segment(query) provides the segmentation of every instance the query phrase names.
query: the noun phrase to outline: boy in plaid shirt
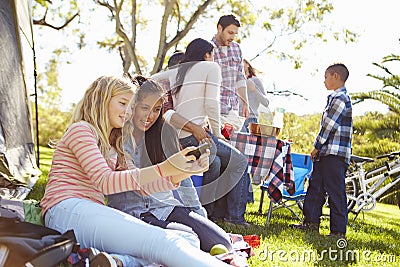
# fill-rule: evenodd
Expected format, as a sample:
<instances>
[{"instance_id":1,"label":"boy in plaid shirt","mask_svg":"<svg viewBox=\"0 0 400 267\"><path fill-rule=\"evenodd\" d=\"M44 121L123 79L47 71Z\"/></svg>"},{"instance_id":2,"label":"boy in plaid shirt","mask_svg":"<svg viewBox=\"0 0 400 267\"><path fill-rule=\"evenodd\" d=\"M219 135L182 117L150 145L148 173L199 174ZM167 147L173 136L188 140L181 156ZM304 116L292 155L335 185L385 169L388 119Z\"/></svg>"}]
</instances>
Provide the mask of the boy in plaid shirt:
<instances>
[{"instance_id":1,"label":"boy in plaid shirt","mask_svg":"<svg viewBox=\"0 0 400 267\"><path fill-rule=\"evenodd\" d=\"M349 75L347 67L344 64L338 63L328 67L325 72L325 79L324 83L326 88L333 91L328 97L326 106L322 115L321 126L319 133L314 144L314 148L311 153L311 158L314 162L313 166L313 170L304 204L304 220L302 224L298 225L293 225L294 229L307 230L318 230L326 193L329 195L330 218L330 236L344 239L345 235L348 218L345 182L345 175L350 162L352 141L352 106L350 98L347 93L345 83Z\"/></svg>"}]
</instances>

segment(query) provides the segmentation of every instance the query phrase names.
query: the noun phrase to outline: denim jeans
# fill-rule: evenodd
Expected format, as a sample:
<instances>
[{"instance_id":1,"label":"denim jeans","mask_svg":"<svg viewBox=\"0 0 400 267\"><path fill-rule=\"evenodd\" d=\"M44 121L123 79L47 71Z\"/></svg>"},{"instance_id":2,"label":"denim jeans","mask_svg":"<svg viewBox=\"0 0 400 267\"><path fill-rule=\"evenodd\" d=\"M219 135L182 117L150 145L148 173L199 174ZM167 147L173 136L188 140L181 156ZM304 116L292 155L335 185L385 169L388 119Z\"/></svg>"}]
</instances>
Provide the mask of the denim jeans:
<instances>
[{"instance_id":1,"label":"denim jeans","mask_svg":"<svg viewBox=\"0 0 400 267\"><path fill-rule=\"evenodd\" d=\"M161 264L164 266L196 266L200 267L205 266L229 266L197 248L190 241L198 240L197 237L189 233L173 230L168 230L158 227L152 226L134 217L117 210L86 199L73 198L62 201L48 210L45 215L45 225L62 233L70 229L74 230L78 242L84 247L93 247L117 256L120 255L125 255L149 262Z\"/></svg>"},{"instance_id":2,"label":"denim jeans","mask_svg":"<svg viewBox=\"0 0 400 267\"><path fill-rule=\"evenodd\" d=\"M250 117L246 119L242 127L241 132L248 133L250 132L249 127L249 123L258 123L258 119L255 117ZM249 187L249 192L247 198L247 202L250 203L254 203L254 196L252 184L250 182ZM257 185L261 183L261 176L257 175L258 176L252 176L253 183Z\"/></svg>"},{"instance_id":3,"label":"denim jeans","mask_svg":"<svg viewBox=\"0 0 400 267\"><path fill-rule=\"evenodd\" d=\"M228 248L228 250L232 250L232 246L229 235L221 228L219 226L208 219L196 213L185 207L180 207L176 206L168 217L166 221L162 220L158 220L154 215L149 212L142 214L142 220L153 225L161 227L165 229L173 229L187 231L196 233L200 241L200 248L204 251L209 252L215 244L221 244Z\"/></svg>"},{"instance_id":4,"label":"denim jeans","mask_svg":"<svg viewBox=\"0 0 400 267\"><path fill-rule=\"evenodd\" d=\"M209 170L203 174L203 186L201 190L200 202L206 207L209 218L219 218L234 223L245 223L244 214L246 209L248 190L250 183L250 179L247 170L248 164L247 157L231 145L221 140L209 133L214 143L211 149L210 163ZM193 135L179 140L183 147L192 146L197 146L198 142Z\"/></svg>"},{"instance_id":5,"label":"denim jeans","mask_svg":"<svg viewBox=\"0 0 400 267\"><path fill-rule=\"evenodd\" d=\"M330 231L346 233L346 227L348 220L347 204L345 182L345 175L348 165L340 157L332 155L327 156L320 156L319 161L315 161L313 165L313 169L304 203L303 213L304 211L305 222L320 223L320 218L322 215L322 208L325 202L325 196L327 192L329 197L328 201L330 209Z\"/></svg>"}]
</instances>

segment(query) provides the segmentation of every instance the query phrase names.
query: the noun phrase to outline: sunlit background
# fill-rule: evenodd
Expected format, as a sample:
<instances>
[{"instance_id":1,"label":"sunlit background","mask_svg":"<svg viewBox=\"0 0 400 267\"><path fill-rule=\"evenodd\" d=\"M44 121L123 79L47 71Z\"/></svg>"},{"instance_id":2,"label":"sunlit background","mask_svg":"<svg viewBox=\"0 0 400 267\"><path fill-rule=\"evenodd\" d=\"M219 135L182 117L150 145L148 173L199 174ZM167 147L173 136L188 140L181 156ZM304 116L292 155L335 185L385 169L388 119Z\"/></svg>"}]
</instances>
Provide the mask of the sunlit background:
<instances>
[{"instance_id":1,"label":"sunlit background","mask_svg":"<svg viewBox=\"0 0 400 267\"><path fill-rule=\"evenodd\" d=\"M327 92L323 83L324 72L327 66L335 62L341 62L346 64L350 72L350 76L346 84L349 92L372 90L381 88L381 82L365 75L369 73L376 74L382 74L378 68L372 65L373 61L379 63L383 57L392 53L399 54L400 42L400 32L398 14L400 7L400 1L396 0L369 1L357 0L333 0L334 10L324 21L329 26L337 28L348 28L360 35L357 42L346 44L342 41L330 41L326 43L310 44L301 49L303 62L302 69L294 70L293 63L262 54L252 61L253 66L262 71L261 77L267 91L280 90L289 90L303 96L276 96L269 94L271 110L279 106L289 112L293 112L299 115L317 113L321 112L325 104ZM63 103L65 108L78 101L82 96L84 91L91 81L103 74L111 74L120 75L122 70L120 57L117 53L98 48L95 42L115 32L115 25L111 22L107 22L108 11L104 8L97 8L95 12L90 14L91 23L87 25L88 31L87 40L89 44L68 58L68 63L61 65L59 73L59 81L62 88ZM35 39L38 65L47 61L47 54L54 49L63 45L65 41L61 33L45 28L47 32L45 38ZM266 47L268 31L254 27L248 39L241 40L242 51L245 58L252 59ZM148 48L140 55L151 61L157 52L158 42L159 16L151 15L153 19L148 25L149 33L144 36L138 36L138 46ZM198 36L210 40L216 31L216 21L199 21L185 39L186 43ZM354 106L354 115L361 115L367 111L375 111L386 112L386 108L377 102L368 101ZM277 45L290 48L290 44L282 42ZM257 1L251 1L253 8L257 9ZM184 50L184 42L178 48ZM167 57L173 52L169 50ZM153 27L155 32L150 32Z\"/></svg>"}]
</instances>

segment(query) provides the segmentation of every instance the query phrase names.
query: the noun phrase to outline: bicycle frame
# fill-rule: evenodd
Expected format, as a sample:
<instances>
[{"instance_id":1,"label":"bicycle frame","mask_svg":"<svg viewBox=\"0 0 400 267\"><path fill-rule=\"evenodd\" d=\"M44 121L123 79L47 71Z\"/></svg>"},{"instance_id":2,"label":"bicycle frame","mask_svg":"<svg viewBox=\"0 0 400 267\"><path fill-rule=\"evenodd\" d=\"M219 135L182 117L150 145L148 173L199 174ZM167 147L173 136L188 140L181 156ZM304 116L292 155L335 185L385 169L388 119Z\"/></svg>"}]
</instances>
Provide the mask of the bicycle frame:
<instances>
[{"instance_id":1,"label":"bicycle frame","mask_svg":"<svg viewBox=\"0 0 400 267\"><path fill-rule=\"evenodd\" d=\"M348 200L355 201L357 205L357 209L353 212L358 214L361 210L365 211L369 211L375 208L376 204L376 199L382 195L389 189L393 186L400 182L400 160L399 158L394 161L390 163L385 163L385 166L382 166L375 169L366 173L363 164L366 162L356 163L358 170L355 174L346 178L346 184L355 179L357 180L360 186L361 191L358 195L354 196L347 195ZM381 185L390 177L394 174L396 176L391 182L382 187Z\"/></svg>"}]
</instances>

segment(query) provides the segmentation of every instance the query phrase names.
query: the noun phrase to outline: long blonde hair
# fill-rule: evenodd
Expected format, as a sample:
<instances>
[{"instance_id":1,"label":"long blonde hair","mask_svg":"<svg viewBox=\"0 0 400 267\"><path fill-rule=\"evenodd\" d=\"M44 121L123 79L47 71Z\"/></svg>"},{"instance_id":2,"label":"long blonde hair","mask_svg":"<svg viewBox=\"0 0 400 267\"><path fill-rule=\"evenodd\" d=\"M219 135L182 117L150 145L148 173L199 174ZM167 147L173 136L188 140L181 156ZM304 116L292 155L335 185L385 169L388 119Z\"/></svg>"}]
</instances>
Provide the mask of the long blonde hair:
<instances>
[{"instance_id":1,"label":"long blonde hair","mask_svg":"<svg viewBox=\"0 0 400 267\"><path fill-rule=\"evenodd\" d=\"M135 94L137 87L134 83L127 79L111 76L101 76L94 81L87 89L83 97L77 105L72 116L70 124L82 121L87 122L95 133L100 151L106 159L109 159L109 153L112 146L116 150L118 157L118 166L125 168L126 166L125 157L123 151L123 139L126 138L133 139L132 133L133 131L133 127L131 123L125 123L123 129L111 128L108 113L108 108L111 98L117 95L129 93Z\"/></svg>"}]
</instances>

